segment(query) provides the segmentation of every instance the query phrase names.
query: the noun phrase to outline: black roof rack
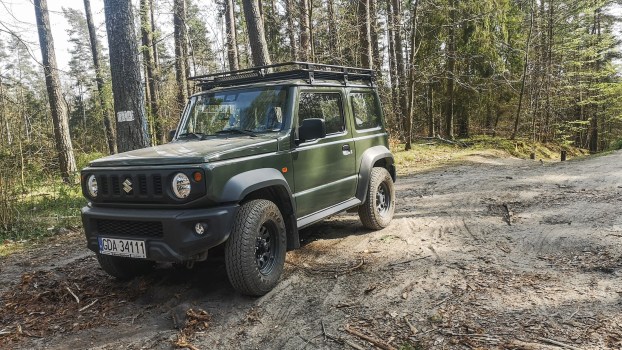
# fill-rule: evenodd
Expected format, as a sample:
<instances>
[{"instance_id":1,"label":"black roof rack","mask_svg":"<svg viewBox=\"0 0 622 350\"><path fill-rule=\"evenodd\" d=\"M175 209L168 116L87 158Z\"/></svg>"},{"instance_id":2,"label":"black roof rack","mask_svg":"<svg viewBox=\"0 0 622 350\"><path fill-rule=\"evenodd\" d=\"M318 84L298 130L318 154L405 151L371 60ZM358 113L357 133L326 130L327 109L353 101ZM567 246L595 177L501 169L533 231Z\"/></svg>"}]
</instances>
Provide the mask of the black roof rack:
<instances>
[{"instance_id":1,"label":"black roof rack","mask_svg":"<svg viewBox=\"0 0 622 350\"><path fill-rule=\"evenodd\" d=\"M220 87L251 83L273 81L289 79L302 79L307 80L309 84L314 84L316 79L335 80L341 81L344 85L348 85L350 81L361 81L368 82L373 86L375 79L374 70L368 69L341 66L304 62L287 62L276 64L268 65L233 71L223 72L191 77L189 79L194 81L204 90L208 90L216 87Z\"/></svg>"}]
</instances>

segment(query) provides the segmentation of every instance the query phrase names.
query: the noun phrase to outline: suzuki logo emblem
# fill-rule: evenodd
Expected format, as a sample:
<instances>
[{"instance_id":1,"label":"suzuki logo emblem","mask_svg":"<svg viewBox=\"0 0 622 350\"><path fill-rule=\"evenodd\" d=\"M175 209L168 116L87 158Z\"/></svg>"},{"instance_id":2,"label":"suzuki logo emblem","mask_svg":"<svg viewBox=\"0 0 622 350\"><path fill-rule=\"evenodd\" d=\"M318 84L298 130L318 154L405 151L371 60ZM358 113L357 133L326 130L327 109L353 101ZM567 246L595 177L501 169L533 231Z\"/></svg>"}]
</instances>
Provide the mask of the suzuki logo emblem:
<instances>
[{"instance_id":1,"label":"suzuki logo emblem","mask_svg":"<svg viewBox=\"0 0 622 350\"><path fill-rule=\"evenodd\" d=\"M127 177L123 183L123 189L127 194L131 194L129 193L132 192L133 188L132 187L132 183L130 179L128 178Z\"/></svg>"}]
</instances>

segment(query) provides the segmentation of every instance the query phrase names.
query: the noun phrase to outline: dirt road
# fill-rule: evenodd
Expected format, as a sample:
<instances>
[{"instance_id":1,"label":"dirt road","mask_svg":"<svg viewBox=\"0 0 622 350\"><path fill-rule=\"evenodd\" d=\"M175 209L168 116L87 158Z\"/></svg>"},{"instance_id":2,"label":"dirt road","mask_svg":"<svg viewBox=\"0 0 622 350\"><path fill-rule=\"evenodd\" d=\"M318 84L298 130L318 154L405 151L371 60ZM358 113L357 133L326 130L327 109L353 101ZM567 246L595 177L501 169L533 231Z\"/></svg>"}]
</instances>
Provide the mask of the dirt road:
<instances>
[{"instance_id":1,"label":"dirt road","mask_svg":"<svg viewBox=\"0 0 622 350\"><path fill-rule=\"evenodd\" d=\"M169 349L177 345L205 349L310 349L375 348L365 337L388 349L609 349L622 349L622 152L605 156L554 164L496 157L485 154L471 156L465 164L402 177L397 182L397 215L391 226L379 232L366 231L352 213L338 216L302 231L303 248L288 254L285 274L276 289L259 300L240 296L229 286L222 261L216 257L190 271L161 266L153 274L129 283L117 283L99 270L92 254L85 250L80 233L66 235L51 241L52 249L42 247L0 260L0 348L26 348Z\"/></svg>"}]
</instances>

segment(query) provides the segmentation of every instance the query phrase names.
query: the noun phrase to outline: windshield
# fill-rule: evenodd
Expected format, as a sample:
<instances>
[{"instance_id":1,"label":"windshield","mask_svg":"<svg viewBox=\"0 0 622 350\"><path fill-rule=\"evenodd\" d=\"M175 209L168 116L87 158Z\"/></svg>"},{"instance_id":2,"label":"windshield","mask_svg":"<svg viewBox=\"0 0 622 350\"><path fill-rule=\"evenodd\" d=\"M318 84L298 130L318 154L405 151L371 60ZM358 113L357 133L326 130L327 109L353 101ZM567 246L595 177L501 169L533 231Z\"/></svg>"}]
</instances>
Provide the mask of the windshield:
<instances>
[{"instance_id":1,"label":"windshield","mask_svg":"<svg viewBox=\"0 0 622 350\"><path fill-rule=\"evenodd\" d=\"M203 138L208 136L231 133L255 136L259 133L278 132L283 128L284 124L283 116L287 101L287 87L275 87L273 88L258 88L208 93L195 96L191 98L183 121L178 133L177 138Z\"/></svg>"}]
</instances>

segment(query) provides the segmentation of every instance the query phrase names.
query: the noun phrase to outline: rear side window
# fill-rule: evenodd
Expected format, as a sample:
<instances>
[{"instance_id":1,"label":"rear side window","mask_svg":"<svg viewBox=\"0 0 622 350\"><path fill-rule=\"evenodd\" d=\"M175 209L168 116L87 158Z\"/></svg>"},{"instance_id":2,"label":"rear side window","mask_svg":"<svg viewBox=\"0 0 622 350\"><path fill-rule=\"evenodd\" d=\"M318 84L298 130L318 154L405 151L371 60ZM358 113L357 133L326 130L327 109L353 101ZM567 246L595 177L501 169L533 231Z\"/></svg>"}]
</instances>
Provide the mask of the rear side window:
<instances>
[{"instance_id":1,"label":"rear side window","mask_svg":"<svg viewBox=\"0 0 622 350\"><path fill-rule=\"evenodd\" d=\"M355 127L358 130L381 127L380 109L374 93L366 92L359 92L350 94L351 101L354 115Z\"/></svg>"},{"instance_id":2,"label":"rear side window","mask_svg":"<svg viewBox=\"0 0 622 350\"><path fill-rule=\"evenodd\" d=\"M326 126L326 135L340 133L345 131L345 125L342 107L342 101L341 94L337 93L300 93L300 98L298 116L300 125L304 119L313 118L319 118L324 119Z\"/></svg>"}]
</instances>

